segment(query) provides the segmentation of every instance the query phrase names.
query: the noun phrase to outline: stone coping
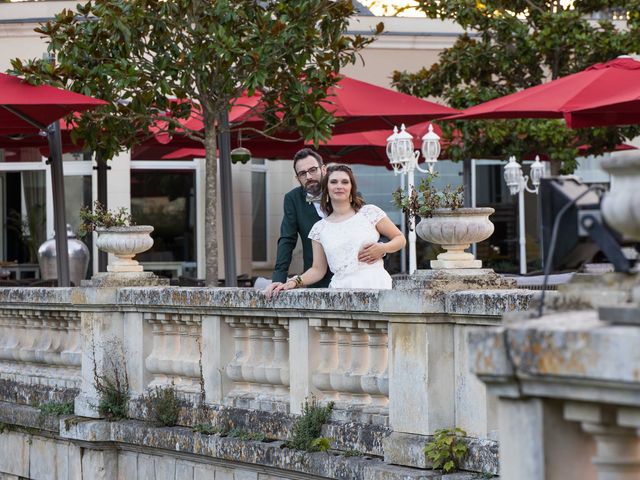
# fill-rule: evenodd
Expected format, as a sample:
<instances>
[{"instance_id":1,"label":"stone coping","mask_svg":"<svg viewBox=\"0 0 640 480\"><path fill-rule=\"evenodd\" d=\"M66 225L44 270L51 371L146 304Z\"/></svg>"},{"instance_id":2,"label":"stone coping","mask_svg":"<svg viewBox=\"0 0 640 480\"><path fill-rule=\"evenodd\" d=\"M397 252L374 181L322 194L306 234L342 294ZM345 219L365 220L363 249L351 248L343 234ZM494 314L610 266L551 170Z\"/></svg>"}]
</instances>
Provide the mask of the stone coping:
<instances>
[{"instance_id":1,"label":"stone coping","mask_svg":"<svg viewBox=\"0 0 640 480\"><path fill-rule=\"evenodd\" d=\"M60 420L60 437L70 440L88 442L113 442L117 444L149 448L197 455L235 462L258 465L327 478L335 478L355 480L421 480L431 479L470 480L477 477L477 473L459 472L455 474L443 475L438 471L416 469L385 464L381 459L365 456L347 456L336 453L308 453L287 448L282 441L260 442L243 440L215 435L205 435L183 427L154 427L144 422L134 421L105 422L76 417Z\"/></svg>"},{"instance_id":2,"label":"stone coping","mask_svg":"<svg viewBox=\"0 0 640 480\"><path fill-rule=\"evenodd\" d=\"M470 333L470 348L471 362L477 375L491 386L503 385L505 395L509 383L515 390L512 395L527 394L588 401L638 405L640 401L640 332L637 327L612 325L599 319L596 310L579 310L546 315L542 318L509 323L499 328Z\"/></svg>"},{"instance_id":3,"label":"stone coping","mask_svg":"<svg viewBox=\"0 0 640 480\"><path fill-rule=\"evenodd\" d=\"M272 300L267 299L260 291L250 288L157 287L93 288L13 288L0 288L0 306L32 308L77 308L82 310L103 309L105 305L116 305L119 310L155 310L172 309L200 314L224 314L232 309L241 316L243 308L247 313L264 315L308 318L312 312L322 312L322 316L336 314L343 316L352 314L356 319L361 314L413 315L417 314L436 313L466 316L472 315L498 318L506 312L526 309L530 301L540 293L521 289L479 289L456 291L447 291L424 289L360 290L302 289L284 293ZM433 321L452 321L433 317ZM392 321L406 321L400 318Z\"/></svg>"}]
</instances>

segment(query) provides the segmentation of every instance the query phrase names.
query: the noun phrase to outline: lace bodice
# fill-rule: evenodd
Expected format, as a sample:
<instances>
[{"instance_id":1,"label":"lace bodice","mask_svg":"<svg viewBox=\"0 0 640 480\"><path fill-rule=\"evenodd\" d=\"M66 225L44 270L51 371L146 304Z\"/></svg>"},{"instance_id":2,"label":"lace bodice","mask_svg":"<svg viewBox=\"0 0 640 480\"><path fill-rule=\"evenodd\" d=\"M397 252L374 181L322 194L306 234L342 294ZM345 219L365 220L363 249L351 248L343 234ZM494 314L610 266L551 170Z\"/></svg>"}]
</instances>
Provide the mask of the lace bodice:
<instances>
[{"instance_id":1,"label":"lace bodice","mask_svg":"<svg viewBox=\"0 0 640 480\"><path fill-rule=\"evenodd\" d=\"M322 244L330 270L334 273L334 280L339 281L341 277L370 266L370 265L358 261L358 252L364 245L377 242L380 237L375 225L386 216L385 211L374 205L364 205L355 215L341 222L334 223L324 218L315 224L309 234L309 238ZM374 264L383 271L382 260Z\"/></svg>"}]
</instances>

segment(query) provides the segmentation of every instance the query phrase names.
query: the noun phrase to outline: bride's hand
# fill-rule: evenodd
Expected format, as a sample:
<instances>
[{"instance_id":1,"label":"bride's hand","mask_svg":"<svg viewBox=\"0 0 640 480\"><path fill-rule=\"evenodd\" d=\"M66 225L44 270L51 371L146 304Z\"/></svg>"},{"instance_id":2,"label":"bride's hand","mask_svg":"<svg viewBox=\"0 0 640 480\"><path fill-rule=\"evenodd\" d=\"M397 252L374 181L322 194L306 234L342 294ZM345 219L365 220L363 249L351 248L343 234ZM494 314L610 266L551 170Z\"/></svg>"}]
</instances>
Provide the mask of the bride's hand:
<instances>
[{"instance_id":1,"label":"bride's hand","mask_svg":"<svg viewBox=\"0 0 640 480\"><path fill-rule=\"evenodd\" d=\"M272 292L272 296L277 296L280 291L295 289L296 288L296 284L295 280L291 279L293 280L288 280L287 282L280 284L274 288Z\"/></svg>"},{"instance_id":2,"label":"bride's hand","mask_svg":"<svg viewBox=\"0 0 640 480\"><path fill-rule=\"evenodd\" d=\"M383 244L378 242L365 245L358 253L358 261L365 263L371 264L375 263L381 259L386 254Z\"/></svg>"}]
</instances>

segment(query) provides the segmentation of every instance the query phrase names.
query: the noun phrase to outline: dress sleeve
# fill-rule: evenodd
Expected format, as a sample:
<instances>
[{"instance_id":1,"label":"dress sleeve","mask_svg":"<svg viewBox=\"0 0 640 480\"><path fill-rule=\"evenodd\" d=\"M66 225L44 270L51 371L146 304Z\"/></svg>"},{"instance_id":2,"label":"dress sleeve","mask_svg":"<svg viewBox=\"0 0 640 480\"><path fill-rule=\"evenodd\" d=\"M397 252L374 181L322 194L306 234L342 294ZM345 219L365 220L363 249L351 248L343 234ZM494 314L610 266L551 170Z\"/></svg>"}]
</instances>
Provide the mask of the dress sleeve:
<instances>
[{"instance_id":1,"label":"dress sleeve","mask_svg":"<svg viewBox=\"0 0 640 480\"><path fill-rule=\"evenodd\" d=\"M376 206L371 204L363 205L361 212L370 223L375 226L382 219L387 216L385 212L380 208Z\"/></svg>"},{"instance_id":2,"label":"dress sleeve","mask_svg":"<svg viewBox=\"0 0 640 480\"><path fill-rule=\"evenodd\" d=\"M313 226L309 233L308 238L312 240L314 240L320 242L320 235L323 229L324 225L324 220L319 220L321 221L316 222Z\"/></svg>"}]
</instances>

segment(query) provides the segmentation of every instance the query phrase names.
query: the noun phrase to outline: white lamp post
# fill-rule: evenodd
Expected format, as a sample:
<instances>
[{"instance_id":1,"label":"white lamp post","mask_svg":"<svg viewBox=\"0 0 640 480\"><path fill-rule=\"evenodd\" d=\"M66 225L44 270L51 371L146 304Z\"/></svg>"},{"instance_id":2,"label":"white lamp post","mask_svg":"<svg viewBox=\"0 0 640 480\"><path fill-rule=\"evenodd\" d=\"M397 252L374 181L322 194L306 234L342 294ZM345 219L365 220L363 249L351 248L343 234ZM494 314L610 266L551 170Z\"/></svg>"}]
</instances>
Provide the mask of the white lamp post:
<instances>
[{"instance_id":1,"label":"white lamp post","mask_svg":"<svg viewBox=\"0 0 640 480\"><path fill-rule=\"evenodd\" d=\"M428 172L433 173L434 167L441 150L439 141L440 137L433 131L433 127L430 123L428 131L422 138L422 142L421 151L428 165L428 169L421 168L418 164L418 160L420 155L420 151L414 151L413 136L408 132L403 124L399 132L395 126L392 135L387 138L387 143L386 152L395 174L402 174L407 176L407 191L409 196L414 188L415 181L414 174L416 169L424 173ZM415 219L410 216L409 233L409 273L412 274L417 269L416 246Z\"/></svg>"},{"instance_id":2,"label":"white lamp post","mask_svg":"<svg viewBox=\"0 0 640 480\"><path fill-rule=\"evenodd\" d=\"M519 228L520 274L526 274L526 248L525 225L524 196L524 191L537 194L540 181L544 173L545 167L540 161L539 156L535 156L535 160L530 169L532 188L528 186L529 177L523 175L521 167L514 156L510 156L507 164L504 169L504 178L512 196L518 194L519 220Z\"/></svg>"}]
</instances>

